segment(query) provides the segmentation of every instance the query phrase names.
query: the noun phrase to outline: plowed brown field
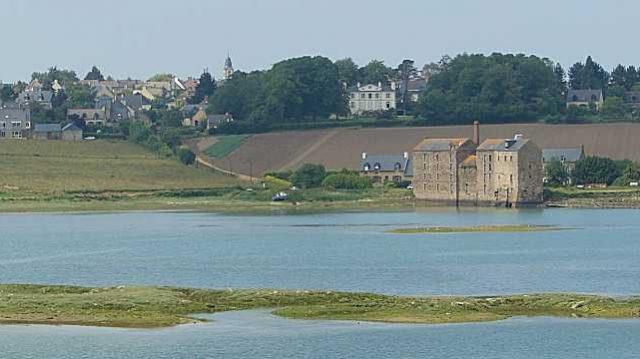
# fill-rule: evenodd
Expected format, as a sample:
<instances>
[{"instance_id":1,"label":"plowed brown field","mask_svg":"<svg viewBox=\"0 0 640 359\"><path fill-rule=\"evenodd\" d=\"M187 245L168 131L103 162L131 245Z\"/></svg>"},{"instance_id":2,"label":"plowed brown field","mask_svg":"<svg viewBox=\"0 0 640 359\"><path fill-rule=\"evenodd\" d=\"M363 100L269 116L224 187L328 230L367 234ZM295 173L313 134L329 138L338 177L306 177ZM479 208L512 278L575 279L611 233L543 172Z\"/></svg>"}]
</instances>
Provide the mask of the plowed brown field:
<instances>
[{"instance_id":1,"label":"plowed brown field","mask_svg":"<svg viewBox=\"0 0 640 359\"><path fill-rule=\"evenodd\" d=\"M254 175L259 175L267 171L291 169L306 163L322 163L329 169L358 168L362 152L373 154L400 154L405 151L409 151L424 137L472 137L472 126L446 126L439 127L338 129L274 133L254 135L243 145L225 158L212 160L217 166L237 172L247 174L252 171ZM481 139L490 138L509 138L516 134L520 133L531 139L542 148L584 147L588 155L606 156L616 159L628 159L640 161L640 124L615 123L611 124L565 125L525 124L481 125Z\"/></svg>"}]
</instances>

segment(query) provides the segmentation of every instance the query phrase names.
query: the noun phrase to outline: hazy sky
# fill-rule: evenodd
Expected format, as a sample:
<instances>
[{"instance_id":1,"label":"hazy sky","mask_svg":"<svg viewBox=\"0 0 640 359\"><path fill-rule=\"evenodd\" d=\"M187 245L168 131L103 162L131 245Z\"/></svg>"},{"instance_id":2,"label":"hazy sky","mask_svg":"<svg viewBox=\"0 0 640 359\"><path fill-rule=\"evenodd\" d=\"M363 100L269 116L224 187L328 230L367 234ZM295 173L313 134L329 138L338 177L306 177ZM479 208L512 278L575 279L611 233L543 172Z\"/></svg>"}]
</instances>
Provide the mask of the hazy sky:
<instances>
[{"instance_id":1,"label":"hazy sky","mask_svg":"<svg viewBox=\"0 0 640 359\"><path fill-rule=\"evenodd\" d=\"M236 69L249 70L266 68L283 58L320 54L334 59L350 57L362 65L374 58L395 66L404 58L414 59L419 65L437 60L444 54L454 55L463 52L521 52L550 58L566 66L584 59L589 53L608 70L618 63L640 65L640 47L636 41L640 3L636 0L530 0L526 1L506 0L220 0L28 0L0 0L0 29L3 35L0 41L0 80L6 82L27 79L33 71L41 71L52 65L76 70L82 78L94 63L106 74L122 77L146 78L157 72L170 72L182 76L198 76L206 66L218 78L227 52L232 56Z\"/></svg>"}]
</instances>

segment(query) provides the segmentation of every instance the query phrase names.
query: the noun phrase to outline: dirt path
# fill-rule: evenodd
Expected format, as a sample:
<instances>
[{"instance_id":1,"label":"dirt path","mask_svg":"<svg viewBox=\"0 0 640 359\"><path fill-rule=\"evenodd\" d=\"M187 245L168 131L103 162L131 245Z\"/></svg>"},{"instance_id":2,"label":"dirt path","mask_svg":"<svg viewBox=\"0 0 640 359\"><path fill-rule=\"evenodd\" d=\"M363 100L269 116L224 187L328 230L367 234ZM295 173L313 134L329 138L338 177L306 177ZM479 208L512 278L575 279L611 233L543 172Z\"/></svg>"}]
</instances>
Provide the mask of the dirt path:
<instances>
[{"instance_id":1,"label":"dirt path","mask_svg":"<svg viewBox=\"0 0 640 359\"><path fill-rule=\"evenodd\" d=\"M278 171L285 171L293 169L304 163L305 159L311 154L321 148L324 144L337 135L342 131L339 129L327 133L317 140L314 144L298 155L286 164L279 168Z\"/></svg>"}]
</instances>

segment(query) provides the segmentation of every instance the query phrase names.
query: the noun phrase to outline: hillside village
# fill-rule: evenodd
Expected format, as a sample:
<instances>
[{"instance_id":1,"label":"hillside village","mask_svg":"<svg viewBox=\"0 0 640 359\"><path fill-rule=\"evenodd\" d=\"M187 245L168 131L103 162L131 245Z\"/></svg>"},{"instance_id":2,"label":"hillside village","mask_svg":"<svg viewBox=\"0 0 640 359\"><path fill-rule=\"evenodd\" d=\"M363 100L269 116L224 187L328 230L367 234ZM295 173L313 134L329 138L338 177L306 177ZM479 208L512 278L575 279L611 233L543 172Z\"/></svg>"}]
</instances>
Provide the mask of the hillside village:
<instances>
[{"instance_id":1,"label":"hillside village","mask_svg":"<svg viewBox=\"0 0 640 359\"><path fill-rule=\"evenodd\" d=\"M406 127L448 124L471 124L460 119L476 117L473 137L438 137L425 134L418 146L406 141L401 153L363 152L359 165L344 166L377 185L391 185L413 188L415 198L459 204L512 206L535 205L543 201L543 183L567 186L571 185L608 186L625 172L624 184L637 184L636 163L620 162L617 177L575 179L576 165L588 157L583 143L548 147L540 146L519 129L504 137L479 139L479 118L493 124L519 122L520 105L524 119L537 111L545 123L603 122L608 119L633 122L640 114L640 76L634 66L619 66L609 74L591 59L573 66L567 75L560 65L533 56L493 54L489 56L464 54L453 59L445 56L440 62L424 65L419 71L412 60L405 60L394 70L375 60L360 68L349 58L333 62L323 57L306 57L281 61L269 71L237 72L229 55L221 67L219 81L206 69L199 78L182 78L169 74L157 74L146 80L106 78L95 65L82 80L72 71L53 67L42 73L34 73L29 83L0 84L0 140L79 141L101 139L125 139L143 146L165 157L176 155L189 165L206 154L195 149L190 139L211 135L250 134L287 130L353 127ZM494 98L494 109L478 111L486 97L507 95L489 92L488 84L466 83L469 90L481 84L481 93L467 95L467 109L454 115L461 103L441 97L454 96L448 76L464 67L471 71L505 61L512 63L517 72L525 64L547 72L548 78L532 86L528 96L522 88L520 103L513 103L514 112L500 112L504 99ZM253 176L253 164L257 157L236 165L234 172L231 160L211 166L226 173ZM283 78L295 85L291 88L280 88ZM486 72L478 74L477 81L490 81ZM545 97L553 89L556 97ZM519 76L537 76L533 72ZM248 171L240 168L250 163ZM455 115L450 122L444 120Z\"/></svg>"}]
</instances>

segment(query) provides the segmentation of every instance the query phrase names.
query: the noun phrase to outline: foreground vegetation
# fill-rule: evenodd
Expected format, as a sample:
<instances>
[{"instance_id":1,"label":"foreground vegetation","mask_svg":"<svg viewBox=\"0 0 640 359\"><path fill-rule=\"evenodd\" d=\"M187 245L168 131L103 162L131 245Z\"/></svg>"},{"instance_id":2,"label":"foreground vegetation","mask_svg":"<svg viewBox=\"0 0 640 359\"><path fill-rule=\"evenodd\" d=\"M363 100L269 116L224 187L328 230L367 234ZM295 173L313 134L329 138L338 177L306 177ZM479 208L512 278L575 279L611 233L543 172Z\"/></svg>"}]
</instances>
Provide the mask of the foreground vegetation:
<instances>
[{"instance_id":1,"label":"foreground vegetation","mask_svg":"<svg viewBox=\"0 0 640 359\"><path fill-rule=\"evenodd\" d=\"M363 293L346 293L327 291L229 290L211 290L157 287L133 287L93 288L62 286L20 285L0 285L0 324L56 324L140 328L156 328L198 322L189 315L259 308L274 308L276 315L294 319L359 320L395 323L457 323L501 320L514 316L551 316L597 318L640 318L640 298L615 299L597 296L570 294L545 294L485 297L402 297Z\"/></svg>"},{"instance_id":2,"label":"foreground vegetation","mask_svg":"<svg viewBox=\"0 0 640 359\"><path fill-rule=\"evenodd\" d=\"M547 206L554 207L585 208L640 208L640 189L631 187L613 187L600 189L596 188L592 189L581 189L557 187L559 188L549 188L545 189L545 198L547 202Z\"/></svg>"},{"instance_id":3,"label":"foreground vegetation","mask_svg":"<svg viewBox=\"0 0 640 359\"><path fill-rule=\"evenodd\" d=\"M217 187L233 185L235 181L228 177L212 172L184 166L174 158L164 158L140 146L122 141L87 141L83 142L41 141L0 141L0 197L14 194L28 196L60 194L70 191L94 191L157 190Z\"/></svg>"},{"instance_id":4,"label":"foreground vegetation","mask_svg":"<svg viewBox=\"0 0 640 359\"><path fill-rule=\"evenodd\" d=\"M559 230L559 227L544 225L529 225L524 224L520 225L495 225L479 226L457 227L438 227L440 226L430 227L404 228L391 230L387 233L400 234L410 234L433 233L471 233L480 232L485 233L508 232L537 232Z\"/></svg>"}]
</instances>

